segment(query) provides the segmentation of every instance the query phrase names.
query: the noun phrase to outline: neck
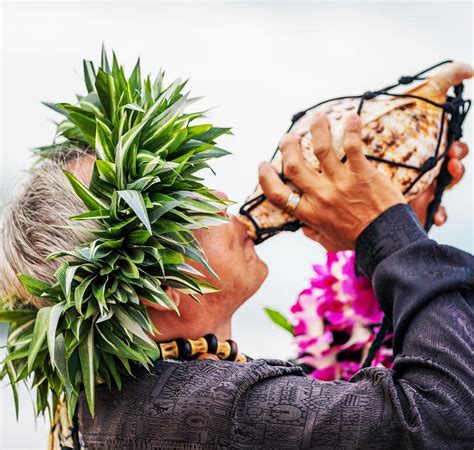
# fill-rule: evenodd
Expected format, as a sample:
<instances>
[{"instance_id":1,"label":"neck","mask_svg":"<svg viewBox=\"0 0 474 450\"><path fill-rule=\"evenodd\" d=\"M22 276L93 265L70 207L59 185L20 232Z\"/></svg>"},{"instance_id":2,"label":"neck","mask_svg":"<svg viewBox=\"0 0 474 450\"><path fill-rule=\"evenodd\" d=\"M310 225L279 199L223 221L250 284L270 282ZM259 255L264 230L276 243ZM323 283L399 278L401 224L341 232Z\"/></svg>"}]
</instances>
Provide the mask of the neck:
<instances>
[{"instance_id":1,"label":"neck","mask_svg":"<svg viewBox=\"0 0 474 450\"><path fill-rule=\"evenodd\" d=\"M149 310L149 314L155 326L160 332L153 338L158 342L167 342L178 338L195 339L210 333L215 335L221 342L231 338L231 316L225 320L212 320L212 317L194 316L187 317L186 312L182 312L181 316L168 312L165 313L157 311Z\"/></svg>"}]
</instances>

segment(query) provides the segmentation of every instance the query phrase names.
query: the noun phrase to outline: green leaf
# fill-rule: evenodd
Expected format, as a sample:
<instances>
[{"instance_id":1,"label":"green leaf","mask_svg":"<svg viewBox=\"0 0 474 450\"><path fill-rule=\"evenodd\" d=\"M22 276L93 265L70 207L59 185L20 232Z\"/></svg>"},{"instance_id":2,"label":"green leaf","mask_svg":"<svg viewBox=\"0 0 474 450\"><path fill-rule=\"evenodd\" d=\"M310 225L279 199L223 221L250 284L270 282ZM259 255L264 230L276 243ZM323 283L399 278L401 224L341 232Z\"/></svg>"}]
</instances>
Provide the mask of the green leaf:
<instances>
[{"instance_id":1,"label":"green leaf","mask_svg":"<svg viewBox=\"0 0 474 450\"><path fill-rule=\"evenodd\" d=\"M279 311L269 308L264 308L264 310L267 315L274 323L287 331L293 335L293 326Z\"/></svg>"},{"instance_id":2,"label":"green leaf","mask_svg":"<svg viewBox=\"0 0 474 450\"><path fill-rule=\"evenodd\" d=\"M97 210L91 211L77 215L69 217L69 220L74 220L78 221L83 220L90 220L107 219L110 217L110 213L108 209L99 209Z\"/></svg>"},{"instance_id":3,"label":"green leaf","mask_svg":"<svg viewBox=\"0 0 474 450\"><path fill-rule=\"evenodd\" d=\"M126 276L133 279L138 279L139 277L139 272L137 267L133 262L128 259L122 258L120 261L120 266L121 270L124 274Z\"/></svg>"},{"instance_id":4,"label":"green leaf","mask_svg":"<svg viewBox=\"0 0 474 450\"><path fill-rule=\"evenodd\" d=\"M128 241L133 244L136 244L140 245L144 244L149 240L152 235L149 231L145 230L133 230L127 237Z\"/></svg>"},{"instance_id":5,"label":"green leaf","mask_svg":"<svg viewBox=\"0 0 474 450\"><path fill-rule=\"evenodd\" d=\"M143 341L152 347L156 347L156 344L151 339L144 331L140 325L136 322L126 313L119 307L115 310L116 316L123 327Z\"/></svg>"},{"instance_id":6,"label":"green leaf","mask_svg":"<svg viewBox=\"0 0 474 450\"><path fill-rule=\"evenodd\" d=\"M77 107L67 104L63 104L63 106L67 111L69 120L77 126L82 132L86 141L90 146L94 146L95 142L96 126L96 122L94 114L91 113L82 108Z\"/></svg>"},{"instance_id":7,"label":"green leaf","mask_svg":"<svg viewBox=\"0 0 474 450\"><path fill-rule=\"evenodd\" d=\"M56 366L55 354L56 332L60 317L64 309L64 303L61 302L53 306L50 310L48 321L48 326L47 339L48 345L51 361L53 368Z\"/></svg>"},{"instance_id":8,"label":"green leaf","mask_svg":"<svg viewBox=\"0 0 474 450\"><path fill-rule=\"evenodd\" d=\"M31 309L20 309L16 310L0 310L0 322L7 323L15 323L20 324L30 319L36 315L36 311Z\"/></svg>"},{"instance_id":9,"label":"green leaf","mask_svg":"<svg viewBox=\"0 0 474 450\"><path fill-rule=\"evenodd\" d=\"M50 286L49 284L41 281L33 277L29 276L25 274L18 274L17 276L24 286L27 291L33 296L40 297L44 291L48 289Z\"/></svg>"},{"instance_id":10,"label":"green leaf","mask_svg":"<svg viewBox=\"0 0 474 450\"><path fill-rule=\"evenodd\" d=\"M30 352L28 356L28 371L31 372L37 356L42 346L47 334L49 318L51 307L44 307L39 310L37 315L33 332L32 341L30 345Z\"/></svg>"},{"instance_id":11,"label":"green leaf","mask_svg":"<svg viewBox=\"0 0 474 450\"><path fill-rule=\"evenodd\" d=\"M141 88L141 77L140 62L140 58L138 58L137 62L133 70L129 79L129 83L133 91L140 90Z\"/></svg>"},{"instance_id":12,"label":"green leaf","mask_svg":"<svg viewBox=\"0 0 474 450\"><path fill-rule=\"evenodd\" d=\"M80 265L73 265L75 266L71 266L67 267L65 275L65 293L64 291L67 300L69 301L69 300L71 296L71 288L74 277L77 270L80 269Z\"/></svg>"},{"instance_id":13,"label":"green leaf","mask_svg":"<svg viewBox=\"0 0 474 450\"><path fill-rule=\"evenodd\" d=\"M96 160L95 164L100 174L104 180L114 185L116 184L116 173L115 164L111 162L103 160Z\"/></svg>"},{"instance_id":14,"label":"green leaf","mask_svg":"<svg viewBox=\"0 0 474 450\"><path fill-rule=\"evenodd\" d=\"M88 333L87 338L82 341L78 348L83 382L87 401L91 415L94 417L95 409L95 365L94 356L95 352L94 345L94 334L95 328L92 324Z\"/></svg>"},{"instance_id":15,"label":"green leaf","mask_svg":"<svg viewBox=\"0 0 474 450\"><path fill-rule=\"evenodd\" d=\"M116 384L118 389L121 390L122 388L122 382L120 373L115 363L113 356L106 352L102 352L102 356Z\"/></svg>"},{"instance_id":16,"label":"green leaf","mask_svg":"<svg viewBox=\"0 0 474 450\"><path fill-rule=\"evenodd\" d=\"M195 139L205 142L209 142L213 143L216 139L222 135L227 134L232 134L231 132L231 128L224 128L212 127L212 128L196 136L195 135Z\"/></svg>"},{"instance_id":17,"label":"green leaf","mask_svg":"<svg viewBox=\"0 0 474 450\"><path fill-rule=\"evenodd\" d=\"M166 203L162 206L158 206L152 209L152 210L149 215L149 219L151 223L153 223L157 221L160 217L168 212L181 205L181 201L177 200L173 200Z\"/></svg>"},{"instance_id":18,"label":"green leaf","mask_svg":"<svg viewBox=\"0 0 474 450\"><path fill-rule=\"evenodd\" d=\"M135 213L136 215L143 224L150 234L152 232L151 227L144 201L142 195L140 191L132 190L120 190L122 191L117 191L119 196L126 202Z\"/></svg>"},{"instance_id":19,"label":"green leaf","mask_svg":"<svg viewBox=\"0 0 474 450\"><path fill-rule=\"evenodd\" d=\"M80 181L71 173L66 170L62 170L72 186L75 192L90 211L94 211L100 209L106 209L107 207L103 201L102 201L96 196Z\"/></svg>"},{"instance_id":20,"label":"green leaf","mask_svg":"<svg viewBox=\"0 0 474 450\"><path fill-rule=\"evenodd\" d=\"M66 392L69 396L72 391L72 387L69 378L68 368L66 354L65 345L65 341L62 333L57 336L55 340L54 351L54 356L51 361L54 361L59 374L66 388Z\"/></svg>"},{"instance_id":21,"label":"green leaf","mask_svg":"<svg viewBox=\"0 0 474 450\"><path fill-rule=\"evenodd\" d=\"M101 54L101 67L106 73L110 73L110 69L106 51L104 44L102 45Z\"/></svg>"},{"instance_id":22,"label":"green leaf","mask_svg":"<svg viewBox=\"0 0 474 450\"><path fill-rule=\"evenodd\" d=\"M42 104L58 113L62 115L67 116L67 112L66 110L61 104L57 103L42 102Z\"/></svg>"},{"instance_id":23,"label":"green leaf","mask_svg":"<svg viewBox=\"0 0 474 450\"><path fill-rule=\"evenodd\" d=\"M95 85L98 94L102 104L110 120L114 120L117 105L116 90L113 76L107 73L101 68L99 68L96 78Z\"/></svg>"},{"instance_id":24,"label":"green leaf","mask_svg":"<svg viewBox=\"0 0 474 450\"><path fill-rule=\"evenodd\" d=\"M94 276L83 279L81 282L76 288L74 292L74 301L76 309L81 315L82 313L82 305L85 293L92 280L94 279Z\"/></svg>"},{"instance_id":25,"label":"green leaf","mask_svg":"<svg viewBox=\"0 0 474 450\"><path fill-rule=\"evenodd\" d=\"M93 63L91 61L83 60L83 64L84 78L88 93L89 92L93 92L94 90L94 85L96 74L95 76L95 71Z\"/></svg>"},{"instance_id":26,"label":"green leaf","mask_svg":"<svg viewBox=\"0 0 474 450\"><path fill-rule=\"evenodd\" d=\"M100 120L101 119L96 118L96 126L95 145L95 149L97 153L98 159L106 161L113 162L115 158L114 153L114 149L113 145L111 141L111 137L112 133L106 124Z\"/></svg>"},{"instance_id":27,"label":"green leaf","mask_svg":"<svg viewBox=\"0 0 474 450\"><path fill-rule=\"evenodd\" d=\"M104 281L99 283L97 282L93 283L92 287L93 293L98 302L101 307L106 308L107 308L107 305L105 296L106 280Z\"/></svg>"}]
</instances>

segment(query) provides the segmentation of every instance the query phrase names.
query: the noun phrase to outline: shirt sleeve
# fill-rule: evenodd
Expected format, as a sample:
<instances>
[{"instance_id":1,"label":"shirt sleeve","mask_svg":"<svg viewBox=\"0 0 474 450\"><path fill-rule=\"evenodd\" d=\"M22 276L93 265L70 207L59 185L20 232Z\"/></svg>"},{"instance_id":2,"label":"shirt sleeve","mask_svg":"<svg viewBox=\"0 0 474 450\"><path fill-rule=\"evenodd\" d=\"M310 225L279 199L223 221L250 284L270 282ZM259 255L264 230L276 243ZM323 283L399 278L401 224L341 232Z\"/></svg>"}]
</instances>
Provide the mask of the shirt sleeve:
<instances>
[{"instance_id":1,"label":"shirt sleeve","mask_svg":"<svg viewBox=\"0 0 474 450\"><path fill-rule=\"evenodd\" d=\"M357 244L359 270L371 277L380 305L394 326L395 361L392 369L370 368L359 371L350 382L324 382L294 375L268 378L254 384L239 398L235 425L242 436L247 435L252 442L266 448L472 448L474 441L474 423L473 318L474 265L472 256L453 248L439 245L428 238L409 207L405 205L397 205L384 213L363 232Z\"/></svg>"}]
</instances>

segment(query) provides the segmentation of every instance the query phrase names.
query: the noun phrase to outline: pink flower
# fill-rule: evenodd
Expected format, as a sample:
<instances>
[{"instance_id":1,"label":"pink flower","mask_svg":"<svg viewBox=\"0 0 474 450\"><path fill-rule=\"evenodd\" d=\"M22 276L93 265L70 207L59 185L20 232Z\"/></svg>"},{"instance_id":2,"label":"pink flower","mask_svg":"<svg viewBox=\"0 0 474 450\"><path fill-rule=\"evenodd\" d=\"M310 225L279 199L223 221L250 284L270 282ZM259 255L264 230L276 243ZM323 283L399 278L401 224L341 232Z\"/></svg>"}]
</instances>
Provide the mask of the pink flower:
<instances>
[{"instance_id":1,"label":"pink flower","mask_svg":"<svg viewBox=\"0 0 474 450\"><path fill-rule=\"evenodd\" d=\"M296 323L293 331L298 348L298 362L314 368L310 375L321 380L348 379L358 370L375 335L375 326L381 322L383 314L379 307L369 280L356 274L354 252L346 251L335 253L328 253L326 264L313 266L314 276L310 281L310 286L299 293L296 303L290 308ZM382 347L376 355L373 365L390 367L392 360L391 349Z\"/></svg>"}]
</instances>

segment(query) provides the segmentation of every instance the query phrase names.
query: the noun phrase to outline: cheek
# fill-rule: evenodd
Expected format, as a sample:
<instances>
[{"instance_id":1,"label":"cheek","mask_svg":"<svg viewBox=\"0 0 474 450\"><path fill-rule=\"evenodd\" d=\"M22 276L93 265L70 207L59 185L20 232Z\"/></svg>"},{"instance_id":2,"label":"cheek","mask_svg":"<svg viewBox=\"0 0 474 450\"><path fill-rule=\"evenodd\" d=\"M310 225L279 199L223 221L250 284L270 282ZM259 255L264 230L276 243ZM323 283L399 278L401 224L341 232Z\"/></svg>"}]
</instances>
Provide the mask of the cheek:
<instances>
[{"instance_id":1,"label":"cheek","mask_svg":"<svg viewBox=\"0 0 474 450\"><path fill-rule=\"evenodd\" d=\"M222 225L205 230L205 229L195 231L195 235L202 247L212 268L220 275L224 275L226 269L230 266L229 261L235 260L236 248L236 242L226 225Z\"/></svg>"}]
</instances>

